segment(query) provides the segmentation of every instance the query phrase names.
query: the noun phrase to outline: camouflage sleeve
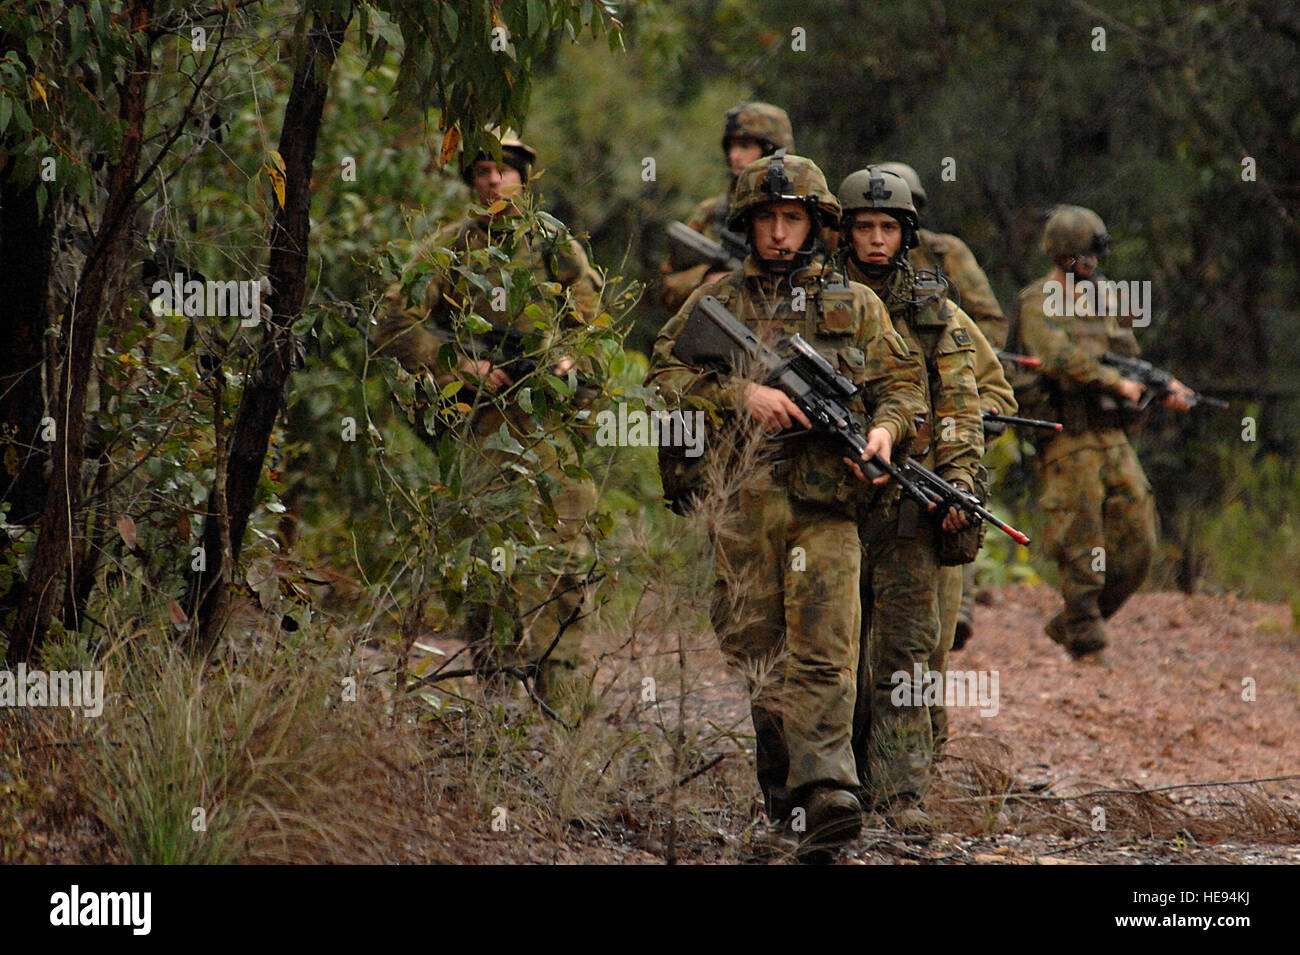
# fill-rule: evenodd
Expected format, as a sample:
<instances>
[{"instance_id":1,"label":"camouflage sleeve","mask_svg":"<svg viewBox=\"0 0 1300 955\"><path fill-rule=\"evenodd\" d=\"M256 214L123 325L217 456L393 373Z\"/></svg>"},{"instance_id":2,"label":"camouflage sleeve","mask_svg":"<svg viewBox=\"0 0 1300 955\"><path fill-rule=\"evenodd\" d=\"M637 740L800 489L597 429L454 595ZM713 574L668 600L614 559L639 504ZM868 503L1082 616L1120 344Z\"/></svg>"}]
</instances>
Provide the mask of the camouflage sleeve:
<instances>
[{"instance_id":1,"label":"camouflage sleeve","mask_svg":"<svg viewBox=\"0 0 1300 955\"><path fill-rule=\"evenodd\" d=\"M661 266L663 288L661 299L665 307L673 311L679 309L692 292L702 284L709 271L708 264L697 265L675 272L671 263L666 260ZM686 223L691 229L716 239L715 231L712 227L715 208L726 196L715 196L698 203Z\"/></svg>"},{"instance_id":2,"label":"camouflage sleeve","mask_svg":"<svg viewBox=\"0 0 1300 955\"><path fill-rule=\"evenodd\" d=\"M571 292L576 313L586 323L590 323L598 314L603 278L591 264L581 244L570 235L560 246L556 253L555 266L555 279Z\"/></svg>"},{"instance_id":3,"label":"camouflage sleeve","mask_svg":"<svg viewBox=\"0 0 1300 955\"><path fill-rule=\"evenodd\" d=\"M382 299L374 340L381 353L394 358L409 373L436 372L439 349L451 338L451 332L440 320L445 318L447 311L444 295L447 290L446 284L438 274L434 273L418 303L410 301L403 292L401 280L389 286ZM427 259L433 249L445 245L449 238L446 229L418 243L411 262L415 263ZM440 386L451 380L450 371L442 370L435 378L441 377Z\"/></svg>"},{"instance_id":4,"label":"camouflage sleeve","mask_svg":"<svg viewBox=\"0 0 1300 955\"><path fill-rule=\"evenodd\" d=\"M1042 373L1076 389L1087 389L1117 391L1123 377L1114 369L1104 365L1073 340L1068 325L1061 324L1046 315L1045 306L1048 293L1040 283L1026 287L1017 298L1017 318L1020 337L1028 354L1042 360Z\"/></svg>"},{"instance_id":5,"label":"camouflage sleeve","mask_svg":"<svg viewBox=\"0 0 1300 955\"><path fill-rule=\"evenodd\" d=\"M960 239L954 236L946 236L942 268L958 288L961 308L972 318L995 348L1005 347L1008 333L1008 323L986 275L967 245Z\"/></svg>"},{"instance_id":6,"label":"camouflage sleeve","mask_svg":"<svg viewBox=\"0 0 1300 955\"><path fill-rule=\"evenodd\" d=\"M865 286L851 282L851 287L858 291L861 310L864 320L859 342L866 359L866 379L863 389L864 400L874 409L870 427L882 427L889 431L894 447L914 436L916 417L927 413L923 389L924 369L919 357L912 354L892 324L887 310L876 294Z\"/></svg>"},{"instance_id":7,"label":"camouflage sleeve","mask_svg":"<svg viewBox=\"0 0 1300 955\"><path fill-rule=\"evenodd\" d=\"M723 195L718 195L704 200L697 204L686 224L692 229L715 239L719 238L714 227L714 218L716 209L727 197Z\"/></svg>"},{"instance_id":8,"label":"camouflage sleeve","mask_svg":"<svg viewBox=\"0 0 1300 955\"><path fill-rule=\"evenodd\" d=\"M716 282L695 289L678 311L661 329L655 342L647 375L647 384L655 386L669 409L682 407L689 398L702 398L723 411L738 412L741 406L741 397L748 381L742 377L719 374L715 371L685 364L672 354L674 345L697 301L705 295L715 293L720 287Z\"/></svg>"},{"instance_id":9,"label":"camouflage sleeve","mask_svg":"<svg viewBox=\"0 0 1300 955\"><path fill-rule=\"evenodd\" d=\"M993 347L975 322L961 310L957 310L957 321L968 333L975 347L974 356L976 382L979 394L981 412L993 411L1003 414L1014 414L1019 410L1013 388L1006 377L1004 369Z\"/></svg>"},{"instance_id":10,"label":"camouflage sleeve","mask_svg":"<svg viewBox=\"0 0 1300 955\"><path fill-rule=\"evenodd\" d=\"M930 380L939 382L931 399L934 403L934 470L939 476L951 481L960 481L972 489L975 485L975 471L984 455L984 426L980 420L980 396L975 381L975 343L969 332L957 319L960 309L953 308L947 325L934 348L933 360L935 373Z\"/></svg>"}]
</instances>

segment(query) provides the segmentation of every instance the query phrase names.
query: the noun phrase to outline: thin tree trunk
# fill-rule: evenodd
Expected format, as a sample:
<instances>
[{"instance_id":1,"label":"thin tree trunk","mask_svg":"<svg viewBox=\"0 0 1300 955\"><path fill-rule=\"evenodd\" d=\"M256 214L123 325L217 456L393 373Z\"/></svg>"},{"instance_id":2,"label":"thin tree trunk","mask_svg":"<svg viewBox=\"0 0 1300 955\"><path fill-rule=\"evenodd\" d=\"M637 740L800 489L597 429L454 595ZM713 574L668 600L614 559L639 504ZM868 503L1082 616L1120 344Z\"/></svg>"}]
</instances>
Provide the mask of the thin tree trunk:
<instances>
[{"instance_id":1,"label":"thin tree trunk","mask_svg":"<svg viewBox=\"0 0 1300 955\"><path fill-rule=\"evenodd\" d=\"M276 418L284 404L286 386L296 355L291 325L300 316L305 298L310 228L311 178L330 74L339 48L343 42L349 18L346 13L316 14L306 32L284 116L279 151L285 165L285 206L277 211L271 234L269 273L272 290L269 299L271 314L250 376L245 384L230 441L229 471L225 488L229 519L230 553L224 553L216 505L216 488L210 490L202 540L206 569L193 577L188 604L192 614L197 606L198 625L191 629L201 652L212 648L221 628L219 583L224 562L237 562Z\"/></svg>"},{"instance_id":2,"label":"thin tree trunk","mask_svg":"<svg viewBox=\"0 0 1300 955\"><path fill-rule=\"evenodd\" d=\"M101 226L82 269L73 306L63 324L68 350L59 378L56 421L57 433L51 455L52 473L40 522L32 569L21 599L9 653L12 661L30 660L43 641L52 612L61 605L63 584L72 552L72 535L81 501L81 472L85 450L85 408L98 326L116 246L122 241L133 209L142 148L147 89L151 75L150 50L143 41L137 46L131 68L119 86L119 114L124 130L120 163L112 171ZM134 0L130 14L133 30L142 35L152 16L153 0Z\"/></svg>"}]
</instances>

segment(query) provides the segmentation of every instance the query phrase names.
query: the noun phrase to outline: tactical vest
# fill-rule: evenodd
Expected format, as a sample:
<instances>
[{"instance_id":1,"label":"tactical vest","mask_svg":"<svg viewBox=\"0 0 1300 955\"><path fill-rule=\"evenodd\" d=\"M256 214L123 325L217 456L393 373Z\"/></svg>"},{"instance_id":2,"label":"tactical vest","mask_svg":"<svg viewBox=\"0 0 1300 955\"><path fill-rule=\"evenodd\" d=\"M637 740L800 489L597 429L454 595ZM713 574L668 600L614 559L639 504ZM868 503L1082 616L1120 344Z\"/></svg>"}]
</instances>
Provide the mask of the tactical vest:
<instances>
[{"instance_id":1,"label":"tactical vest","mask_svg":"<svg viewBox=\"0 0 1300 955\"><path fill-rule=\"evenodd\" d=\"M778 333L799 334L856 385L863 386L867 378L867 356L857 344L862 330L855 319L855 296L843 274L829 268L812 282L792 286L789 292L769 302L760 291L745 286L750 280L741 272L733 273L721 282L714 296L762 338ZM842 464L843 450L828 435L800 430L775 440L773 476L788 487L794 499L829 507L849 515L856 515L857 482ZM865 431L875 411L861 391L844 404ZM795 288L802 288L806 294L803 311L794 309L792 299Z\"/></svg>"}]
</instances>

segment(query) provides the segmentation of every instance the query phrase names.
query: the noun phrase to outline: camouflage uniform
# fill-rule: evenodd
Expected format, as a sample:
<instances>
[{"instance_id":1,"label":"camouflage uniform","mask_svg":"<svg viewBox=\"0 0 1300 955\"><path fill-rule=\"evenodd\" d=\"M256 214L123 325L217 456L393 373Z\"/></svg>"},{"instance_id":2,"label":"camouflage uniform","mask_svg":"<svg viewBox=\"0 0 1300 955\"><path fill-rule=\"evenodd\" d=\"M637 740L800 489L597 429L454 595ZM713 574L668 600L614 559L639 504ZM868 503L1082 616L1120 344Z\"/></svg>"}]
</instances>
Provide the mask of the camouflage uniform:
<instances>
[{"instance_id":1,"label":"camouflage uniform","mask_svg":"<svg viewBox=\"0 0 1300 955\"><path fill-rule=\"evenodd\" d=\"M977 369L983 410L991 410L985 395L999 388L1004 396L995 405L1002 414L1014 414L1017 409L1011 388L992 349L1005 349L1008 333L1008 323L985 273L964 241L954 235L934 232L918 228L918 245L909 254L909 260L916 269L942 273L950 283L949 295L975 323L989 348L983 348L977 340ZM940 615L940 638L951 650L959 623L968 636L973 620L973 600L976 587L976 564L972 562L957 569L944 567L941 571ZM907 183L919 215L924 210L928 197L915 170L909 165L898 162L884 162L874 168L896 173ZM947 649L941 653L946 666ZM983 358L986 351L991 363Z\"/></svg>"},{"instance_id":2,"label":"camouflage uniform","mask_svg":"<svg viewBox=\"0 0 1300 955\"><path fill-rule=\"evenodd\" d=\"M1016 305L1017 329L1027 354L1040 358L1055 416L1065 430L1042 443L1039 456L1042 493L1039 504L1046 513L1043 550L1057 564L1065 607L1047 626L1048 635L1077 657L1103 648L1106 641L1104 623L1144 581L1156 546L1156 515L1150 486L1127 436L1122 414L1116 406L1122 375L1098 360L1105 351L1135 357L1140 352L1134 335L1113 316L1097 317L1089 308L1079 281L1073 317L1047 314L1053 272L1020 291ZM1094 213L1075 207L1058 207L1058 223L1082 222L1099 232L1100 247L1104 249L1104 227ZM1061 251L1052 247L1054 221L1049 219L1045 248L1054 257Z\"/></svg>"},{"instance_id":3,"label":"camouflage uniform","mask_svg":"<svg viewBox=\"0 0 1300 955\"><path fill-rule=\"evenodd\" d=\"M858 781L851 736L861 610L858 597L859 545L855 516L868 490L843 465L844 448L824 434L809 433L773 442L774 456L745 484L714 537L717 580L711 616L725 656L748 680L756 739L758 776L770 818L782 819L816 787L856 790ZM705 398L724 413L723 427L710 435L716 441L732 441L749 423L742 399L748 380L687 367L672 354L673 346L698 299L712 294L761 337L797 332L862 389L848 405L901 443L914 432L913 417L923 410L919 367L893 329L886 310L868 288L849 282L819 259L787 276L773 273L752 253L739 273L697 289L657 337L649 376L670 408L680 406L687 395ZM795 289L803 289L805 310L793 311ZM827 189L821 204L835 202Z\"/></svg>"},{"instance_id":4,"label":"camouflage uniform","mask_svg":"<svg viewBox=\"0 0 1300 955\"><path fill-rule=\"evenodd\" d=\"M765 156L780 148L793 152L795 148L790 120L784 110L770 104L755 102L737 105L725 116L722 146L724 157L728 153L732 137L747 136L759 142ZM663 274L663 304L670 312L678 310L692 291L703 283L711 268L707 263L674 272L671 262L666 261L660 266ZM730 189L697 204L686 225L713 240L719 240L721 232L726 226L730 210Z\"/></svg>"},{"instance_id":5,"label":"camouflage uniform","mask_svg":"<svg viewBox=\"0 0 1300 955\"><path fill-rule=\"evenodd\" d=\"M910 500L894 494L890 507L859 515L865 555L861 584L864 610L854 742L862 782L872 797L893 813L910 814L928 790L932 751L932 730L928 707L921 703L926 682L917 683L916 668L925 671L938 644L939 527ZM895 326L925 367L926 422L918 436L914 455L946 480L972 488L984 447L974 364L975 344L967 330L971 320L943 296L942 284L919 281L907 258L916 241L917 217L907 184L897 174L870 166L846 177L838 192L844 212L843 243L847 274L868 284L886 303ZM851 227L859 212L885 212L899 222L902 232L898 248L887 263L864 263L857 258ZM894 696L906 692L901 706Z\"/></svg>"},{"instance_id":6,"label":"camouflage uniform","mask_svg":"<svg viewBox=\"0 0 1300 955\"><path fill-rule=\"evenodd\" d=\"M938 642L939 569L934 522L911 501L893 493L888 506L863 513L860 528L865 556L861 581L864 612L861 650L870 667L860 665L854 747L863 781L879 804L917 803L928 790L932 750L931 718L927 706L896 706L892 698L897 686L910 687L918 703L924 687L915 683L914 666L931 667ZM903 267L889 283L869 280L850 257L846 270L851 279L869 284L889 305L891 319L911 352L925 362L927 418L916 443L917 458L947 480L972 487L984 446L974 366L975 346L968 330L974 323L949 301L936 299L920 306L912 305L914 273Z\"/></svg>"},{"instance_id":7,"label":"camouflage uniform","mask_svg":"<svg viewBox=\"0 0 1300 955\"><path fill-rule=\"evenodd\" d=\"M533 660L547 648L561 622L574 612L588 613L593 600L581 577L590 568L592 548L589 519L598 498L593 481L572 479L560 471L561 456L572 461L573 449L565 439L558 440L559 448L527 436L537 428L533 420L509 397L503 404L480 394L466 425L485 466L499 466L515 456L482 447L505 424L509 432L539 456L538 472L552 479L551 498L558 524L539 533L539 541L553 548L545 566L501 580L501 590L493 602L467 604L465 636L475 648L480 665L497 655L503 663L516 656ZM486 218L469 218L446 226L419 244L412 261L429 261L436 249L447 248L457 252L514 245L512 263L502 265L503 272L522 264L531 270L538 282L558 282L566 289L570 304L561 321L575 325L594 319L603 282L577 241L560 230L515 235L519 222L508 217L495 223ZM376 337L384 353L395 357L407 372L429 375L438 390L462 375L439 362L439 350L448 342L457 343L456 359L486 357L492 350L477 336L462 334L458 342L452 319L458 311L448 278L435 272L421 304L408 305L398 282L386 291ZM584 625L581 620L569 627L539 676L538 688L545 696L549 685L574 670L580 658ZM479 293L469 304L469 309L500 328L502 324L487 297ZM513 619L510 631L493 635L493 607L504 608ZM513 327L532 335L535 322L521 312ZM520 620L520 613L555 596L533 620Z\"/></svg>"},{"instance_id":8,"label":"camouflage uniform","mask_svg":"<svg viewBox=\"0 0 1300 955\"><path fill-rule=\"evenodd\" d=\"M939 597L939 644L930 659L930 669L941 672L947 671L949 653L953 648L958 622L963 616L969 629L971 609L969 605L975 586L975 562L940 568ZM995 409L1002 414L1016 414L1018 407L1012 388L992 346L971 318L959 312L959 320L975 344L974 365L981 413ZM936 758L948 738L948 718L944 704L930 707L931 722Z\"/></svg>"},{"instance_id":9,"label":"camouflage uniform","mask_svg":"<svg viewBox=\"0 0 1300 955\"><path fill-rule=\"evenodd\" d=\"M995 296L985 273L966 244L957 236L918 229L919 245L909 253L909 260L917 270L939 271L951 282L950 295L979 327L984 336L995 349L1004 347L1007 336L1007 320Z\"/></svg>"}]
</instances>

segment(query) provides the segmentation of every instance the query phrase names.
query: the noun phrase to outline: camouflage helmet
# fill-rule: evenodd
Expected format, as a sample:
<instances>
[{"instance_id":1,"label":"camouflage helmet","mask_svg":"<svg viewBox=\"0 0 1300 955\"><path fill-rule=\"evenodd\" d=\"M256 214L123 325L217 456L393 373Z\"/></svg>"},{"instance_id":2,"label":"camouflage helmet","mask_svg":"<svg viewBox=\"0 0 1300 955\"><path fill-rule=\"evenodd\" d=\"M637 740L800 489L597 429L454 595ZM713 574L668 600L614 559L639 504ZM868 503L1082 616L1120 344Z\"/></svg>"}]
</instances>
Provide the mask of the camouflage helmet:
<instances>
[{"instance_id":1,"label":"camouflage helmet","mask_svg":"<svg viewBox=\"0 0 1300 955\"><path fill-rule=\"evenodd\" d=\"M830 190L822 172L814 162L804 157L787 154L783 148L752 163L741 172L731 192L727 224L733 231L745 231L751 211L757 207L773 201L791 200L805 203L816 225L833 226L838 223L841 211L839 203Z\"/></svg>"},{"instance_id":2,"label":"camouflage helmet","mask_svg":"<svg viewBox=\"0 0 1300 955\"><path fill-rule=\"evenodd\" d=\"M906 182L918 211L925 206L928 201L928 197L920 181L919 176L914 168L904 163L889 161L875 164L874 168L882 171L894 173L899 176Z\"/></svg>"},{"instance_id":3,"label":"camouflage helmet","mask_svg":"<svg viewBox=\"0 0 1300 955\"><path fill-rule=\"evenodd\" d=\"M1080 206L1062 204L1056 206L1050 211L1045 224L1042 242L1042 250L1054 260L1087 254L1101 255L1106 252L1109 242L1109 236L1102 220L1095 212Z\"/></svg>"},{"instance_id":4,"label":"camouflage helmet","mask_svg":"<svg viewBox=\"0 0 1300 955\"><path fill-rule=\"evenodd\" d=\"M501 130L494 127L486 130L489 137L497 138L500 143L502 162L519 172L522 182L527 182L533 165L537 159L536 151L520 139L512 129ZM495 159L488 149L481 149L470 158L462 150L461 169L462 178L468 185L471 181L471 171L476 162Z\"/></svg>"},{"instance_id":5,"label":"camouflage helmet","mask_svg":"<svg viewBox=\"0 0 1300 955\"><path fill-rule=\"evenodd\" d=\"M919 219L909 186L904 177L878 165L867 167L850 174L840 185L838 195L844 218L847 225L855 212L866 210L879 210L895 216L903 226L901 252L909 250L918 244L917 230L919 226Z\"/></svg>"},{"instance_id":6,"label":"camouflage helmet","mask_svg":"<svg viewBox=\"0 0 1300 955\"><path fill-rule=\"evenodd\" d=\"M738 105L727 112L721 141L724 154L728 153L731 138L739 136L747 136L756 140L760 145L765 156L783 148L789 151L795 150L791 122L785 110L767 103L751 102Z\"/></svg>"}]
</instances>

